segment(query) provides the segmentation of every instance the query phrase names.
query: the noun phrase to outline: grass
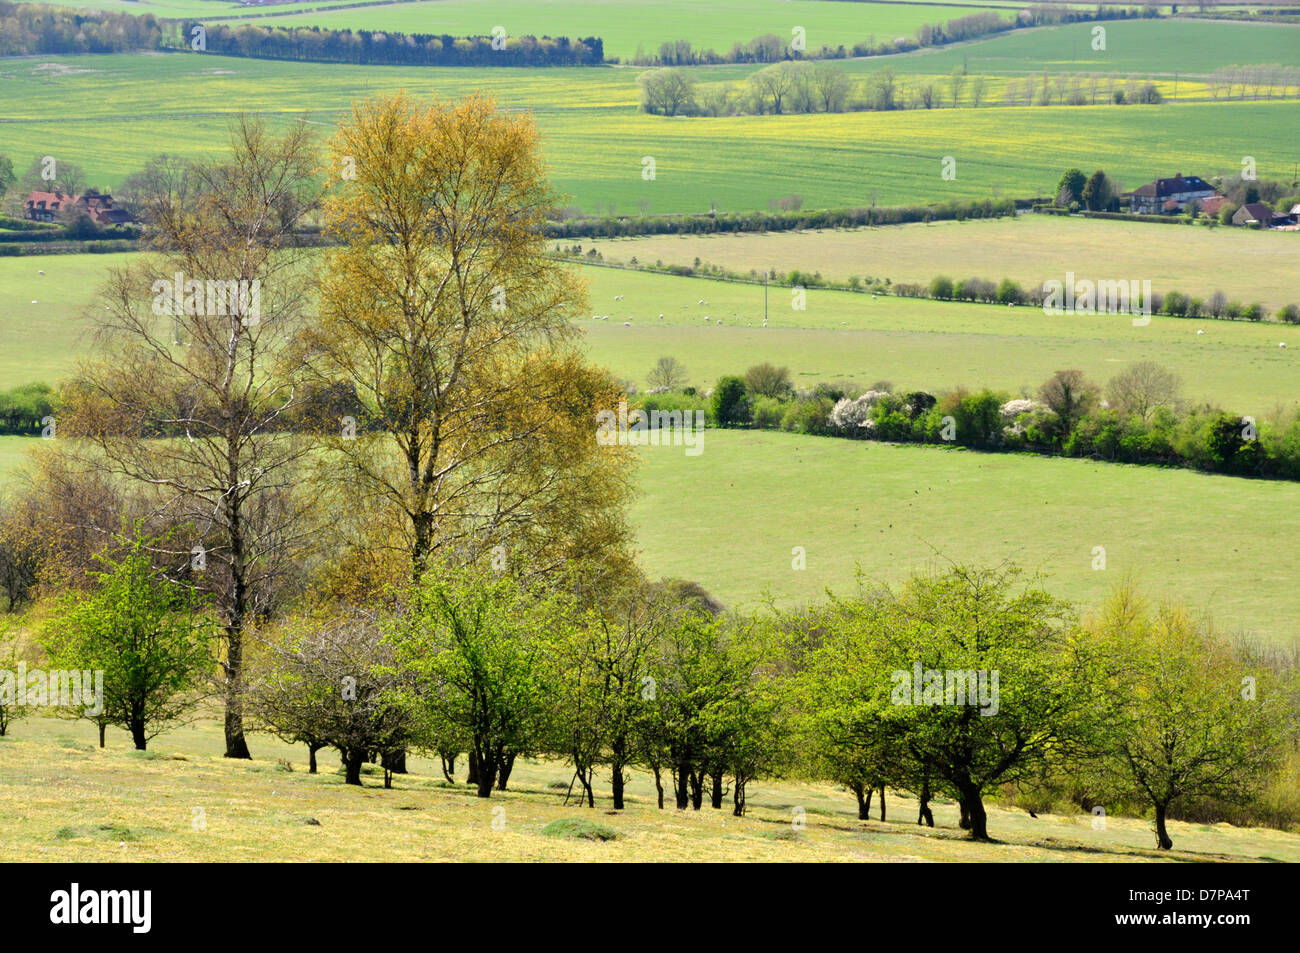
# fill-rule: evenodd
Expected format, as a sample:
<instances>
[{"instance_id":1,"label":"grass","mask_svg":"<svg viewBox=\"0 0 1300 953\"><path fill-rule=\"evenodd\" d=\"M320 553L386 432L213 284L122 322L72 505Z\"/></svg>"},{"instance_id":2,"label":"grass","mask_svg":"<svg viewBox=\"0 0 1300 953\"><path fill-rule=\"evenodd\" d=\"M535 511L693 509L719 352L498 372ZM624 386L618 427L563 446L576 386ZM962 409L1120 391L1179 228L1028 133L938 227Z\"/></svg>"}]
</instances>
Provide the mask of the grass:
<instances>
[{"instance_id":1,"label":"grass","mask_svg":"<svg viewBox=\"0 0 1300 953\"><path fill-rule=\"evenodd\" d=\"M26 58L0 61L0 84L10 105L2 127L5 150L20 168L44 154L82 165L95 186L113 188L158 152L214 157L226 148L225 124L239 110L261 115L279 129L305 115L324 135L355 99L400 89L455 98L478 88L495 92L506 107L531 109L538 121L555 188L586 212L637 214L643 201L649 212L746 211L797 192L807 208L897 204L944 199L1051 193L1065 167L1102 168L1130 184L1170 171L1239 171L1242 155L1255 156L1260 177L1290 177L1296 149L1300 102L1188 103L1160 106L1019 107L737 118L664 118L638 113L636 71L619 69L433 69L280 62L179 53L175 54ZM642 180L642 156L656 158L656 180ZM957 178L941 177L944 156L956 158Z\"/></svg>"},{"instance_id":2,"label":"grass","mask_svg":"<svg viewBox=\"0 0 1300 953\"><path fill-rule=\"evenodd\" d=\"M1026 287L1040 287L1048 278L1064 282L1067 270L1080 278L1119 280L1150 280L1156 293L1178 290L1205 298L1218 289L1243 302L1260 301L1272 310L1300 299L1295 279L1296 258L1300 253L1300 234L1236 228L1191 227L1031 215L1005 219L963 222L935 222L867 229L678 236L586 241L584 250L594 247L609 261L625 262L634 256L641 262L691 265L696 258L735 271L798 270L842 281L855 274L926 284L937 274L959 279L973 276L996 281L1008 276ZM1248 267L1223 267L1226 262L1248 263Z\"/></svg>"},{"instance_id":3,"label":"grass","mask_svg":"<svg viewBox=\"0 0 1300 953\"><path fill-rule=\"evenodd\" d=\"M738 373L763 360L789 366L801 387L825 380L849 379L865 385L884 378L898 387L938 390L961 386L1035 389L1056 370L1075 366L1102 383L1128 363L1149 358L1181 373L1188 398L1220 402L1236 412L1265 416L1300 391L1300 327L1153 317L1149 326L1134 328L1126 316L1047 316L1037 309L949 303L824 291L810 291L805 312L791 309L790 289L769 289L769 327L762 328L762 286L684 278L599 267L583 267L580 275L590 283L591 310L577 317L589 356L622 378L644 385L646 374L660 355L675 355L686 367L692 384L707 389L724 373ZM0 390L38 380L53 384L73 373L78 359L93 352L85 318L97 306L94 295L106 269L123 263L124 255L61 255L0 258L0 332L7 345L0 353ZM979 234L984 225L957 226L961 234ZM14 452L0 439L0 465ZM609 314L609 321L592 321L592 314Z\"/></svg>"},{"instance_id":4,"label":"grass","mask_svg":"<svg viewBox=\"0 0 1300 953\"><path fill-rule=\"evenodd\" d=\"M1096 862L1300 860L1300 836L1273 830L1170 822L1175 851L1156 852L1149 820L1111 816L1104 831L1092 830L1091 815L1038 815L992 805L988 817L994 844L973 844L958 830L955 804L935 802L935 829L915 825L916 801L890 792L887 820L858 821L853 796L830 785L784 781L751 783L747 817L734 819L729 810L657 811L652 781L643 770L634 772L625 812L611 813L607 778L598 780L596 811L569 805L547 784L571 776L571 769L555 762L520 762L507 790L482 801L463 783L464 763L457 764L459 784L447 785L434 763L412 757L409 775L396 777L393 790L384 790L377 775L366 775L364 788L344 786L334 753L320 752L321 774L307 774L305 752L259 734L249 740L258 761L238 762L221 758L221 725L212 718L166 733L150 744L164 757L142 762L131 756L126 735L110 728L107 749L68 749L59 739L70 734L92 743L94 726L35 716L16 722L0 744L0 855L27 861L435 861L472 860L552 861L909 861ZM601 828L618 836L610 841L553 834ZM278 758L292 759L292 773L260 770ZM796 807L804 808L805 827L797 832L792 824Z\"/></svg>"},{"instance_id":5,"label":"grass","mask_svg":"<svg viewBox=\"0 0 1300 953\"><path fill-rule=\"evenodd\" d=\"M766 594L785 606L822 600L826 587L849 593L858 567L871 579L897 583L912 572L955 562L993 565L1005 560L1044 575L1047 591L1085 607L1097 605L1126 572L1150 594L1178 599L1228 632L1250 631L1262 640L1291 645L1300 635L1300 607L1293 588L1300 561L1294 541L1300 529L1300 484L1253 481L1186 471L846 440L769 432L709 430L700 456L686 457L681 447L643 448L642 493L632 508L644 568L651 577L674 576L695 580L733 607L755 607ZM806 551L806 570L792 570L794 546ZM1106 570L1093 571L1094 548L1105 548Z\"/></svg>"}]
</instances>

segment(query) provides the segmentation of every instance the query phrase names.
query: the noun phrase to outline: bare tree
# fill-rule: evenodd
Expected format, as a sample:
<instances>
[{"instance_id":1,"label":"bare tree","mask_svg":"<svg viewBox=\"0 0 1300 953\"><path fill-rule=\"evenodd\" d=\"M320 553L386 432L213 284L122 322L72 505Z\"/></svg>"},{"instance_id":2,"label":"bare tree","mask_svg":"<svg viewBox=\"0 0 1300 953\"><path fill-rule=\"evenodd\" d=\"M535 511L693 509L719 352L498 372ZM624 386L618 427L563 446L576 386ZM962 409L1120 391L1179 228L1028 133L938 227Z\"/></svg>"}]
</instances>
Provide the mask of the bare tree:
<instances>
[{"instance_id":1,"label":"bare tree","mask_svg":"<svg viewBox=\"0 0 1300 953\"><path fill-rule=\"evenodd\" d=\"M1181 388L1181 377L1152 361L1140 361L1128 366L1108 382L1106 392L1110 406L1124 413L1136 414L1145 422L1156 409L1171 405L1177 401Z\"/></svg>"},{"instance_id":2,"label":"bare tree","mask_svg":"<svg viewBox=\"0 0 1300 953\"><path fill-rule=\"evenodd\" d=\"M87 439L77 451L83 465L134 485L145 493L154 519L192 527L191 548L172 553L176 567L212 593L223 625L226 757L250 758L244 735L241 701L244 633L253 618L266 613L290 567L291 555L311 537L294 493L300 462L310 449L306 440L287 432L287 414L300 397L300 364L292 358L291 343L309 295L309 272L295 230L315 203L314 150L305 125L298 124L282 138L272 138L261 121L243 118L232 124L229 161L191 165L192 196L165 187L148 195L152 253L112 274L103 294L104 307L95 317L109 353L84 371L84 382L73 394L68 431Z\"/></svg>"},{"instance_id":3,"label":"bare tree","mask_svg":"<svg viewBox=\"0 0 1300 953\"><path fill-rule=\"evenodd\" d=\"M654 388L663 388L669 390L677 390L686 384L687 378L686 369L675 357L665 356L658 359L656 364L647 375L647 383Z\"/></svg>"}]
</instances>

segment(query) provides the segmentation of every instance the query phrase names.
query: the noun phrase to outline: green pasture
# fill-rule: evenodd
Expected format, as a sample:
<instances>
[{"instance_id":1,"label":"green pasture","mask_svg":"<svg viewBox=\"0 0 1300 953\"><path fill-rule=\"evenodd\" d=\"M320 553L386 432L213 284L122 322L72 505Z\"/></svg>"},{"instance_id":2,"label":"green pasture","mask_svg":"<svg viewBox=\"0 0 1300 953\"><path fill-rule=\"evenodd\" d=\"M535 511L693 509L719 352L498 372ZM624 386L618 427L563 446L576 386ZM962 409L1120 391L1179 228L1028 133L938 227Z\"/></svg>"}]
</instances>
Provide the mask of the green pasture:
<instances>
[{"instance_id":1,"label":"green pasture","mask_svg":"<svg viewBox=\"0 0 1300 953\"><path fill-rule=\"evenodd\" d=\"M1186 397L1218 402L1238 412L1267 417L1278 404L1292 403L1300 391L1300 327L1152 317L1150 325L1133 328L1130 317L1119 315L1044 315L1039 308L950 303L815 290L808 292L805 311L795 310L790 288L769 288L767 328L763 327L762 285L683 278L588 265L579 272L589 284L590 309L575 317L591 359L640 386L659 355L674 355L686 366L692 383L707 388L720 376L765 361L789 366L801 387L825 380L849 379L864 385L886 379L898 387L944 390L960 385L1033 390L1056 370L1075 366L1102 383L1129 362L1152 359L1182 374ZM106 269L125 263L124 255L60 255L0 258L0 334L8 345L0 351L0 388L39 380L53 384L74 372L78 358L92 352L94 342L88 331Z\"/></svg>"},{"instance_id":2,"label":"green pasture","mask_svg":"<svg viewBox=\"0 0 1300 953\"><path fill-rule=\"evenodd\" d=\"M670 575L696 580L733 607L754 607L767 595L783 606L820 601L826 589L852 592L858 567L870 579L897 583L913 572L960 562L989 566L1007 561L1043 575L1046 590L1084 606L1096 606L1127 572L1152 597L1177 599L1227 633L1248 632L1265 641L1292 645L1300 634L1300 608L1294 585L1300 562L1294 542L1300 530L1300 485L1155 468L767 432L708 430L699 456L687 457L683 447L643 447L642 493L633 508L644 569L653 576ZM806 569L792 569L794 547L804 547ZM1105 549L1105 570L1093 570L1096 546Z\"/></svg>"}]
</instances>

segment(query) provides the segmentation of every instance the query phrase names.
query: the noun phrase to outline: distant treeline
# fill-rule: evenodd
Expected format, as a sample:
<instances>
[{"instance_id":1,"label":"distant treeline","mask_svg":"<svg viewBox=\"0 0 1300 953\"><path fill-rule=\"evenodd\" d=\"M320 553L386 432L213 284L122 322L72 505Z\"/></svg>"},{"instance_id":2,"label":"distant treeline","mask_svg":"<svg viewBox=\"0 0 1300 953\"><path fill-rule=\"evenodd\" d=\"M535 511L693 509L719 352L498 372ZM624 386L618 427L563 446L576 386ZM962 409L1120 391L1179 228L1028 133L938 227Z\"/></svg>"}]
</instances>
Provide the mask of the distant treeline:
<instances>
[{"instance_id":1,"label":"distant treeline","mask_svg":"<svg viewBox=\"0 0 1300 953\"><path fill-rule=\"evenodd\" d=\"M767 33L744 44L737 41L727 53L719 53L711 49L696 50L687 40L662 43L654 55L638 51L631 61L635 65L678 66L735 63L771 63L794 59L825 59L887 55L973 39L1019 28L1098 20L1159 18L1156 7L1072 9L1043 5L1036 5L1020 11L1015 18L1009 19L994 11L983 11L948 20L942 25L924 25L918 28L912 37L899 37L879 41L873 36L852 45L822 46L799 51L792 49L790 37Z\"/></svg>"},{"instance_id":2,"label":"distant treeline","mask_svg":"<svg viewBox=\"0 0 1300 953\"><path fill-rule=\"evenodd\" d=\"M598 65L604 61L603 40L593 36L574 41L566 37L507 36L496 41L490 36L461 37L374 31L329 30L316 27L268 27L245 24L207 24L198 19L160 20L151 14L135 15L0 1L0 56L55 54L106 53L164 50L189 50L233 56L360 64L467 66L561 66Z\"/></svg>"},{"instance_id":3,"label":"distant treeline","mask_svg":"<svg viewBox=\"0 0 1300 953\"><path fill-rule=\"evenodd\" d=\"M547 238L608 238L641 235L776 231L903 224L915 222L1003 217L1015 214L1017 201L1010 198L963 200L952 200L932 205L799 210L802 199L796 195L779 200L780 205L793 208L789 210L709 214L626 217L568 218L550 223L547 229Z\"/></svg>"},{"instance_id":4,"label":"distant treeline","mask_svg":"<svg viewBox=\"0 0 1300 953\"><path fill-rule=\"evenodd\" d=\"M604 60L603 41L596 36L574 40L564 37L507 36L496 41L490 36L461 37L362 30L332 30L315 27L270 27L247 25L204 24L201 20L179 20L180 30L165 41L169 48L192 49L198 27L205 31L206 52L224 55L306 61L363 64L443 66L504 66L508 67L600 65Z\"/></svg>"},{"instance_id":5,"label":"distant treeline","mask_svg":"<svg viewBox=\"0 0 1300 953\"><path fill-rule=\"evenodd\" d=\"M53 7L32 3L0 2L0 55L8 56L71 53L111 53L161 49L163 24L151 14L141 15Z\"/></svg>"}]
</instances>

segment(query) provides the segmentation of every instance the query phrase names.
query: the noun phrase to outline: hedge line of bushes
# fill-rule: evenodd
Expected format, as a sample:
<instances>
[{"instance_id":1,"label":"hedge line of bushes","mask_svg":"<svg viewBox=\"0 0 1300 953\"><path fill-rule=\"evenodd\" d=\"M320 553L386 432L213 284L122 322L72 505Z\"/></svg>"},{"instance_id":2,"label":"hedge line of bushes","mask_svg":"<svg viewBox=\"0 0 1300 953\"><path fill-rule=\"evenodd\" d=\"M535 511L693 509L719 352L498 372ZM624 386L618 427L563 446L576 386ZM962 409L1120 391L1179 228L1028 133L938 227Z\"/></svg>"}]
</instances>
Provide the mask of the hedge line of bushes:
<instances>
[{"instance_id":1,"label":"hedge line of bushes","mask_svg":"<svg viewBox=\"0 0 1300 953\"><path fill-rule=\"evenodd\" d=\"M742 377L726 376L705 396L688 387L681 392L644 394L639 405L648 410L705 410L710 426L766 429L842 438L957 445L982 451L1039 453L1120 462L1176 466L1227 474L1300 480L1300 408L1293 408L1270 421L1239 415L1209 404L1191 405L1180 399L1178 377L1149 362L1139 362L1116 375L1104 391L1078 371L1058 371L1032 398L990 389L971 391L961 388L938 394L896 391L885 381L866 389L848 382L823 382L810 389L797 390L790 384L788 370L759 364Z\"/></svg>"}]
</instances>

